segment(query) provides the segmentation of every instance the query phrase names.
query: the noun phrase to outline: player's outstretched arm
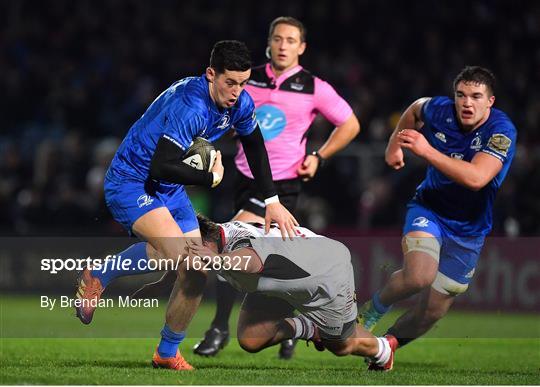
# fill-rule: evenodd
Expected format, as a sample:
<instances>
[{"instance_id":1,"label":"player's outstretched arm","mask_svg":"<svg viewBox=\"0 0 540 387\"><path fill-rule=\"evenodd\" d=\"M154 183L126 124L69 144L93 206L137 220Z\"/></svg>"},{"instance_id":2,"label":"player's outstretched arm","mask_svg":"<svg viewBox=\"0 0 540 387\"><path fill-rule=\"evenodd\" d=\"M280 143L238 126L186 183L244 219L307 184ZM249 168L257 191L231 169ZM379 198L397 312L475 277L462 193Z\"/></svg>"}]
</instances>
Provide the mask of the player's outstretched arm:
<instances>
[{"instance_id":1,"label":"player's outstretched arm","mask_svg":"<svg viewBox=\"0 0 540 387\"><path fill-rule=\"evenodd\" d=\"M385 153L385 162L391 167L396 170L400 169L405 166L403 152L399 145L397 136L399 132L405 129L419 129L423 124L421 114L423 105L431 99L428 97L424 97L417 100L410 105L401 116L389 140Z\"/></svg>"},{"instance_id":2,"label":"player's outstretched arm","mask_svg":"<svg viewBox=\"0 0 540 387\"><path fill-rule=\"evenodd\" d=\"M356 116L353 112L350 117L342 124L336 127L323 145L317 152L320 156L312 155L307 155L304 161L299 168L298 171L299 176L303 178L303 181L308 181L315 176L317 170L321 167L319 158L320 157L325 160L331 157L336 153L346 147L360 132L360 125Z\"/></svg>"},{"instance_id":3,"label":"player's outstretched arm","mask_svg":"<svg viewBox=\"0 0 540 387\"><path fill-rule=\"evenodd\" d=\"M414 130L404 129L397 134L397 142L400 147L409 149L417 155L423 158L453 181L471 190L476 191L480 190L492 180L500 171L503 165L501 161L495 157L483 152L478 152L470 162L449 157L432 147L421 133Z\"/></svg>"}]
</instances>

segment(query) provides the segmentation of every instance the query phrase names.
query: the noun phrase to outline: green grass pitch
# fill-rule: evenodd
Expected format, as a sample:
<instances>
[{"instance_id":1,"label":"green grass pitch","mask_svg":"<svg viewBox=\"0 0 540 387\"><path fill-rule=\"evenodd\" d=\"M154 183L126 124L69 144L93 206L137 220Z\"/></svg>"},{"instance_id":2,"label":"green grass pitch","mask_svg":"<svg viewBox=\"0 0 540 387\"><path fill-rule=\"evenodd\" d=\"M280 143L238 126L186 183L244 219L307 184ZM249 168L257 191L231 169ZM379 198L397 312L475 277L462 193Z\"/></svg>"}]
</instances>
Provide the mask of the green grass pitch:
<instances>
[{"instance_id":1,"label":"green grass pitch","mask_svg":"<svg viewBox=\"0 0 540 387\"><path fill-rule=\"evenodd\" d=\"M213 304L203 304L188 332L188 338L181 346L182 353L197 370L192 372L177 372L166 370L154 370L150 364L151 355L158 341L159 331L162 325L164 302L157 309L116 309L98 310L91 326L82 326L69 309L44 310L39 307L39 296L17 297L0 295L0 383L5 384L275 384L487 384L540 384L540 330L538 315L475 314L452 311L427 337L398 350L393 372L386 373L371 373L366 371L362 358L350 356L339 358L327 352L320 353L302 343L298 343L296 355L290 362L277 359L277 348L271 348L254 355L242 351L234 339L216 358L201 358L192 354L191 347L202 335L213 315ZM397 315L394 311L381 322L381 329L386 328Z\"/></svg>"}]
</instances>

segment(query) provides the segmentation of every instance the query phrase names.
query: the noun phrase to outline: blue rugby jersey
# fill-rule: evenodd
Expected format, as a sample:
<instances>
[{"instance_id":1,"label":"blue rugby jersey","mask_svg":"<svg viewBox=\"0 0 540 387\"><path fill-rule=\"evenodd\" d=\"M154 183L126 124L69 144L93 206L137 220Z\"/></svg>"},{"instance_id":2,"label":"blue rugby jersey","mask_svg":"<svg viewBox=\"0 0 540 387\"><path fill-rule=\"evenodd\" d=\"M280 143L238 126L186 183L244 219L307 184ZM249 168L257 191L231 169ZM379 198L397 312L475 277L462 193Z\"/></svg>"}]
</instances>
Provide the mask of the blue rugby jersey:
<instances>
[{"instance_id":1,"label":"blue rugby jersey","mask_svg":"<svg viewBox=\"0 0 540 387\"><path fill-rule=\"evenodd\" d=\"M150 163L159 139L164 137L176 144L184 151L188 149L193 139L197 137L202 137L213 143L233 127L241 137L252 133L256 126L253 101L246 91L242 91L235 105L230 108L218 108L210 98L207 77L203 75L199 77L188 77L174 83L157 97L142 116L133 124L116 153L107 173L109 179L120 181L124 179L145 182L149 176Z\"/></svg>"},{"instance_id":2,"label":"blue rugby jersey","mask_svg":"<svg viewBox=\"0 0 540 387\"><path fill-rule=\"evenodd\" d=\"M496 158L502 162L503 166L500 172L483 188L476 192L459 185L432 166L428 166L425 178L417 188L411 203L418 203L430 209L436 213L450 231L458 235L486 235L492 229L492 210L496 194L507 174L515 153L517 133L513 124L505 113L497 109L492 108L488 120L474 131L466 133L460 128L454 105L454 101L447 97L434 97L424 104L422 110L422 118L424 125L421 131L431 145L445 155L470 162L477 152L484 152Z\"/></svg>"}]
</instances>

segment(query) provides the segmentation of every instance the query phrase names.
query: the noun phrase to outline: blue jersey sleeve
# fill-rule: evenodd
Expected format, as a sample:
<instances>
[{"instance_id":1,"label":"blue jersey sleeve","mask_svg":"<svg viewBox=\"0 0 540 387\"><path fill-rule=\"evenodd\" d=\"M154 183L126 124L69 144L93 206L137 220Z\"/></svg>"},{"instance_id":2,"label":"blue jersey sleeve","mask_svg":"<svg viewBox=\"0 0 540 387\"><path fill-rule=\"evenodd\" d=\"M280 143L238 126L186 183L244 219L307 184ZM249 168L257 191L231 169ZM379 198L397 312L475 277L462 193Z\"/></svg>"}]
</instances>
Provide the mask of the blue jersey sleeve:
<instances>
[{"instance_id":1,"label":"blue jersey sleeve","mask_svg":"<svg viewBox=\"0 0 540 387\"><path fill-rule=\"evenodd\" d=\"M204 130L206 123L202 116L194 109L188 107L184 107L179 109L172 109L169 111L162 136L168 140L174 143L184 151L186 151L190 146L194 138L197 137L200 132Z\"/></svg>"},{"instance_id":2,"label":"blue jersey sleeve","mask_svg":"<svg viewBox=\"0 0 540 387\"><path fill-rule=\"evenodd\" d=\"M517 132L513 124L508 120L501 120L498 122L494 122L490 131L489 137L482 146L481 151L499 159L503 164L512 159L515 152L516 141L517 137Z\"/></svg>"},{"instance_id":3,"label":"blue jersey sleeve","mask_svg":"<svg viewBox=\"0 0 540 387\"><path fill-rule=\"evenodd\" d=\"M233 124L236 131L240 136L246 136L252 133L257 126L257 122L255 112L255 106L253 101L251 97L247 92L243 91L241 97L239 109L238 116L237 120Z\"/></svg>"},{"instance_id":4,"label":"blue jersey sleeve","mask_svg":"<svg viewBox=\"0 0 540 387\"><path fill-rule=\"evenodd\" d=\"M437 96L432 98L423 104L421 111L421 118L424 123L429 124L433 122L437 117L437 113L441 111L441 108L444 108L448 103L448 97Z\"/></svg>"}]
</instances>

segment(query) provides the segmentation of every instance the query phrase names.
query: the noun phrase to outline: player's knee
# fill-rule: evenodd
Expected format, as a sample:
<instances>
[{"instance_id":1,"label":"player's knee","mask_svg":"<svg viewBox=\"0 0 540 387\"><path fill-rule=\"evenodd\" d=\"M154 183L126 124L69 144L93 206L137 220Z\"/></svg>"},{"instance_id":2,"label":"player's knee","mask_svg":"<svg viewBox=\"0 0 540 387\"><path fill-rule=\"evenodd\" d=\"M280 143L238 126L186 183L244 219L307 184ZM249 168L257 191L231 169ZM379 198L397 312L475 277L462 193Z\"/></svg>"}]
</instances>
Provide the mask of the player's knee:
<instances>
[{"instance_id":1,"label":"player's knee","mask_svg":"<svg viewBox=\"0 0 540 387\"><path fill-rule=\"evenodd\" d=\"M207 276L207 271L191 270L187 266L186 261L179 266L178 271L178 276L180 280L180 286L184 295L189 297L202 295L206 284Z\"/></svg>"},{"instance_id":2,"label":"player's knee","mask_svg":"<svg viewBox=\"0 0 540 387\"><path fill-rule=\"evenodd\" d=\"M350 354L351 354L352 348L348 340L344 341L334 341L324 340L323 343L325 348L327 349L335 355L338 356L346 356Z\"/></svg>"},{"instance_id":3,"label":"player's knee","mask_svg":"<svg viewBox=\"0 0 540 387\"><path fill-rule=\"evenodd\" d=\"M264 344L261 340L257 338L243 337L239 337L238 340L240 347L244 350L250 353L256 353L260 351L264 348Z\"/></svg>"},{"instance_id":4,"label":"player's knee","mask_svg":"<svg viewBox=\"0 0 540 387\"><path fill-rule=\"evenodd\" d=\"M468 284L463 284L447 276L440 272L438 272L432 284L432 288L441 293L445 295L456 296L465 292L468 288Z\"/></svg>"},{"instance_id":5,"label":"player's knee","mask_svg":"<svg viewBox=\"0 0 540 387\"><path fill-rule=\"evenodd\" d=\"M435 278L435 274L432 274L428 272L421 272L406 272L404 278L406 287L410 290L418 292L430 286L433 282Z\"/></svg>"},{"instance_id":6,"label":"player's knee","mask_svg":"<svg viewBox=\"0 0 540 387\"><path fill-rule=\"evenodd\" d=\"M346 356L350 354L350 351L345 347L340 347L342 348L337 348L331 351L334 355L341 357L342 356Z\"/></svg>"}]
</instances>

